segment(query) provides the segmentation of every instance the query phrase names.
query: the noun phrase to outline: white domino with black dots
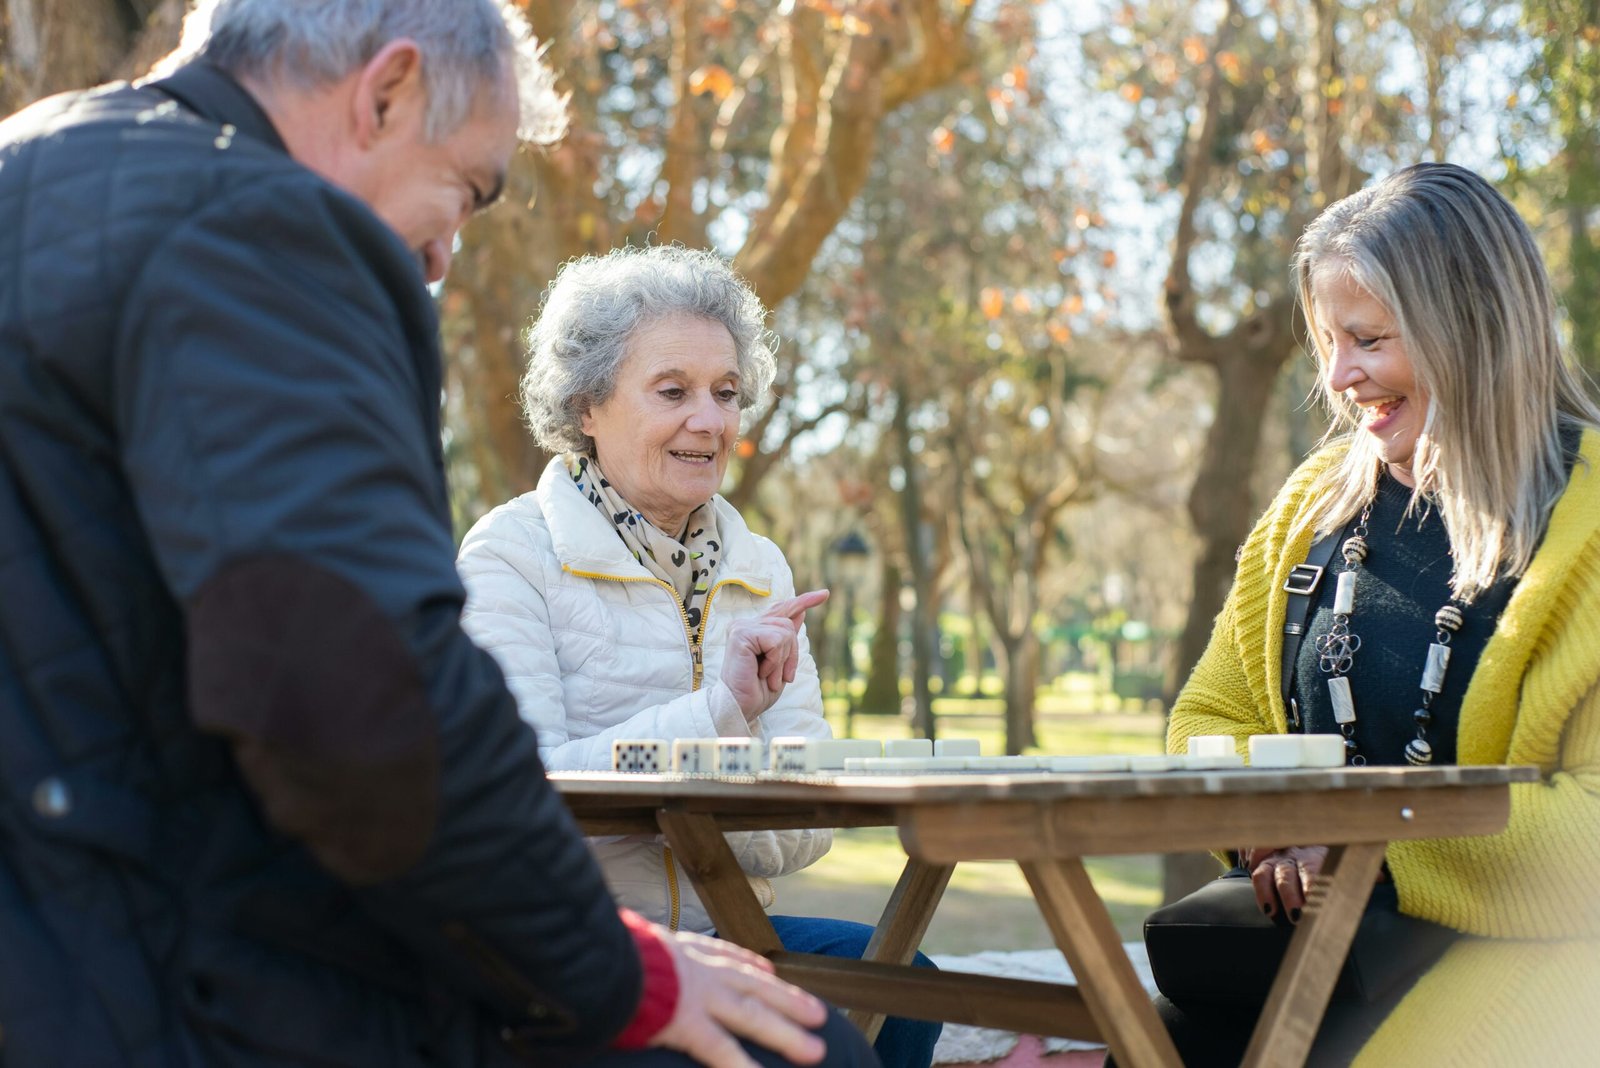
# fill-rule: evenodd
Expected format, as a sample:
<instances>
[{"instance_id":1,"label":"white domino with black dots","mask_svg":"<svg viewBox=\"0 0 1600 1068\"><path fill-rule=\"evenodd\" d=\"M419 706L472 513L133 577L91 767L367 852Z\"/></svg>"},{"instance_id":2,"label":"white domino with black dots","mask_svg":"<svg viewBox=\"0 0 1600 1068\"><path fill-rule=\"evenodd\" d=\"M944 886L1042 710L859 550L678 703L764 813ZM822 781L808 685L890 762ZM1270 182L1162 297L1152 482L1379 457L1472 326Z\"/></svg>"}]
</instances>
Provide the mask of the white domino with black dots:
<instances>
[{"instance_id":1,"label":"white domino with black dots","mask_svg":"<svg viewBox=\"0 0 1600 1068\"><path fill-rule=\"evenodd\" d=\"M691 775L715 775L717 770L717 739L678 739L673 742L672 759L672 770L677 773Z\"/></svg>"},{"instance_id":2,"label":"white domino with black dots","mask_svg":"<svg viewBox=\"0 0 1600 1068\"><path fill-rule=\"evenodd\" d=\"M667 771L667 742L657 739L618 739L612 743L612 762L614 771L638 774L655 774Z\"/></svg>"},{"instance_id":3,"label":"white domino with black dots","mask_svg":"<svg viewBox=\"0 0 1600 1068\"><path fill-rule=\"evenodd\" d=\"M754 775L764 770L763 749L762 743L756 739L719 738L716 742L716 773L721 776L741 776Z\"/></svg>"}]
</instances>

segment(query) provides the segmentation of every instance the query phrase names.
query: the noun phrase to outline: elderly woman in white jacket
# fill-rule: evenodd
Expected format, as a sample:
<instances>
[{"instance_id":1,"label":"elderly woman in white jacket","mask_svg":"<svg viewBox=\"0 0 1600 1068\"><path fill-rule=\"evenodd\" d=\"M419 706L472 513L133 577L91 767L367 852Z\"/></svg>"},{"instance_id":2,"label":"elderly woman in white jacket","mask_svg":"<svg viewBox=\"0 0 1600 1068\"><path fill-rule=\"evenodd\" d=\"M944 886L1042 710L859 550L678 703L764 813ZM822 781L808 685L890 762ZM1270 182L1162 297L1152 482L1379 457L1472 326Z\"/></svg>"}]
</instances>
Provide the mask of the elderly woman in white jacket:
<instances>
[{"instance_id":1,"label":"elderly woman in white jacket","mask_svg":"<svg viewBox=\"0 0 1600 1068\"><path fill-rule=\"evenodd\" d=\"M774 375L772 345L759 299L719 256L665 245L573 260L561 268L529 336L529 362L521 397L535 439L555 454L534 490L488 513L466 536L457 562L469 594L463 622L470 635L499 661L550 770L609 769L615 738L828 737L816 668L807 647L802 615L827 597L824 590L796 596L790 569L775 544L749 530L737 511L717 494L746 409L763 397ZM660 838L633 837L591 840L611 888L621 903L675 929L709 932L711 923L681 868ZM770 879L807 866L828 851L832 833L821 829L730 834L737 860L770 907ZM773 915L779 939L792 951L859 957L872 930L846 921ZM876 1049L887 1066L927 1066L940 1025L892 1018L882 1030Z\"/></svg>"}]
</instances>

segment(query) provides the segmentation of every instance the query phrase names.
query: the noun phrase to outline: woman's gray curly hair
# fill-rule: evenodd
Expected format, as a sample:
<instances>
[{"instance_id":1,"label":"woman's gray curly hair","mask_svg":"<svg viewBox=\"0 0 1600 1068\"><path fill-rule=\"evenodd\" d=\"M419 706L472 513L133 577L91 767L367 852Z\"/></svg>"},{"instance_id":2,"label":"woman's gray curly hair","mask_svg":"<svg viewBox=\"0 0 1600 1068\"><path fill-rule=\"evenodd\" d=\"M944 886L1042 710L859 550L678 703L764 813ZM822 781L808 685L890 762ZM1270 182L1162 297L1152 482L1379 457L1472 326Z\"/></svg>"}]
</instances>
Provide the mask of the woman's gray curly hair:
<instances>
[{"instance_id":1,"label":"woman's gray curly hair","mask_svg":"<svg viewBox=\"0 0 1600 1068\"><path fill-rule=\"evenodd\" d=\"M766 311L755 293L721 256L709 251L669 245L616 249L602 256L583 256L564 263L546 292L541 311L527 334L528 366L520 384L521 403L533 437L544 449L592 455L594 440L581 429L582 415L611 396L634 336L642 329L667 318L684 315L722 323L733 339L739 375L739 407L748 410L764 399L774 377L776 336L765 328Z\"/></svg>"}]
</instances>

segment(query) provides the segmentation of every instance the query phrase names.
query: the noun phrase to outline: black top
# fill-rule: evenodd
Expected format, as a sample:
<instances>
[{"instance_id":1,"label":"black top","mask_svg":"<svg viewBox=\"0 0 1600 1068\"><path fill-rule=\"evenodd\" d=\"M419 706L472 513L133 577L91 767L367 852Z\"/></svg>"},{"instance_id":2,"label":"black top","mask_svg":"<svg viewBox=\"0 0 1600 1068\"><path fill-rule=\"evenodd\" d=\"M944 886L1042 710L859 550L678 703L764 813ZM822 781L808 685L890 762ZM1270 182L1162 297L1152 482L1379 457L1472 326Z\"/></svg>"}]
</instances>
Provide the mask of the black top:
<instances>
[{"instance_id":1,"label":"black top","mask_svg":"<svg viewBox=\"0 0 1600 1068\"><path fill-rule=\"evenodd\" d=\"M1362 640L1349 673L1356 714L1354 738L1369 764L1404 764L1404 746L1417 735L1412 712L1422 705L1421 678L1429 647L1436 639L1435 612L1450 601L1451 547L1442 518L1431 508L1409 518L1405 516L1412 491L1385 473L1381 478L1368 523L1368 557L1358 568L1354 608L1348 630ZM1426 733L1437 763L1454 763L1460 706L1474 667L1516 582L1502 579L1462 609L1465 625L1451 638L1451 658L1443 689L1431 702L1432 721ZM1338 572L1347 569L1338 550L1320 585L1297 661L1295 687L1305 731L1312 733L1339 733L1327 687L1328 674L1319 670L1317 641L1331 629ZM1352 519L1339 534L1339 544L1353 533L1357 520Z\"/></svg>"},{"instance_id":2,"label":"black top","mask_svg":"<svg viewBox=\"0 0 1600 1068\"><path fill-rule=\"evenodd\" d=\"M1435 612L1450 601L1451 547L1443 520L1434 508L1424 506L1407 518L1412 491L1384 471L1368 522L1368 556L1360 565L1349 631L1362 640L1348 674L1355 708L1354 738L1369 765L1405 764L1404 747L1417 735L1413 712L1422 707L1421 681L1430 645L1436 641ZM1451 655L1442 690L1431 702L1427 736L1435 764L1456 763L1460 707L1477 663L1515 587L1516 578L1502 578L1461 608L1465 625L1450 638ZM1327 687L1328 674L1319 670L1316 642L1331 629L1338 573L1347 568L1338 550L1319 587L1296 663L1295 693L1306 733L1339 733ZM1570 472L1580 435L1566 430L1561 434ZM1352 533L1358 521L1353 517L1339 534L1340 545Z\"/></svg>"}]
</instances>

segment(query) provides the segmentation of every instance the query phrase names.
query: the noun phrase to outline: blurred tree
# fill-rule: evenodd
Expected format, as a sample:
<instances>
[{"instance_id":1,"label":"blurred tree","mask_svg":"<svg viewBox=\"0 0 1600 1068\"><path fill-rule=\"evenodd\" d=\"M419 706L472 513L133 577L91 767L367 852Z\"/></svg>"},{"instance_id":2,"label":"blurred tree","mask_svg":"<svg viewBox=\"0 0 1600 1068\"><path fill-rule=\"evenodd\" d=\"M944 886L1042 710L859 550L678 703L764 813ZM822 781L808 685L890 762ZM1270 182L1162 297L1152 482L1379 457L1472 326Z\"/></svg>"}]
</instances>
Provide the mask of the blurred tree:
<instances>
[{"instance_id":1,"label":"blurred tree","mask_svg":"<svg viewBox=\"0 0 1600 1068\"><path fill-rule=\"evenodd\" d=\"M0 8L0 115L5 115L47 95L122 78L137 77L177 43L179 26L185 7L184 0L7 0Z\"/></svg>"},{"instance_id":2,"label":"blurred tree","mask_svg":"<svg viewBox=\"0 0 1600 1068\"><path fill-rule=\"evenodd\" d=\"M771 309L801 286L816 254L866 181L884 118L910 101L951 82L969 63L974 5L956 0L790 0L774 7L723 0L520 0L571 95L572 132L553 152L525 154L514 168L507 196L531 210L494 213L468 226L443 306L456 321L451 406L459 456L476 470L462 484L472 511L532 487L543 461L521 427L514 396L522 362L518 335L559 263L573 255L653 240L736 249L735 263ZM796 415L793 392L805 356L792 345L781 350L776 403L750 428L730 499L740 506L791 443L834 409Z\"/></svg>"},{"instance_id":3,"label":"blurred tree","mask_svg":"<svg viewBox=\"0 0 1600 1068\"><path fill-rule=\"evenodd\" d=\"M1536 188L1536 203L1548 204L1560 217L1560 240L1549 259L1560 288L1574 353L1591 374L1600 375L1600 231L1600 5L1591 0L1530 0L1522 5L1525 25L1534 37L1534 60L1528 72L1529 91L1525 101L1511 100L1518 124L1524 130L1549 123L1555 158L1529 169L1521 159L1528 146L1540 150L1539 140L1514 132L1506 138L1504 155L1514 184Z\"/></svg>"}]
</instances>

